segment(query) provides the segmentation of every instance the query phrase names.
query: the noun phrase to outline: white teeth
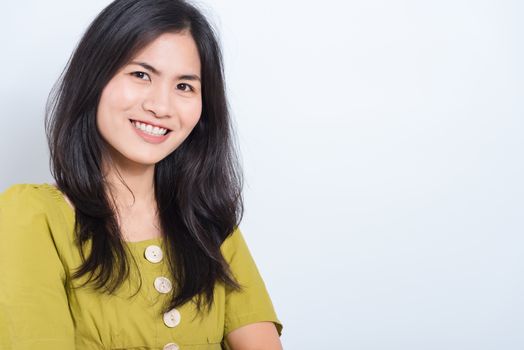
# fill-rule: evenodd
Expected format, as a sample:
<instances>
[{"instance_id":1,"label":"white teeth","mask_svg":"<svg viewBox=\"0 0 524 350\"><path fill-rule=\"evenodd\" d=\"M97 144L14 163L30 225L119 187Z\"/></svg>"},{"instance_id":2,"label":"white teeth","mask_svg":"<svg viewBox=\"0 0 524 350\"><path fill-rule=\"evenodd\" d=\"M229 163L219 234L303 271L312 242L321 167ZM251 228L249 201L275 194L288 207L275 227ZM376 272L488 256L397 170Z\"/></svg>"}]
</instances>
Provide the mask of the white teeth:
<instances>
[{"instance_id":1,"label":"white teeth","mask_svg":"<svg viewBox=\"0 0 524 350\"><path fill-rule=\"evenodd\" d=\"M144 132L154 136L161 136L166 134L167 133L167 129L161 128L147 124L136 121L132 121L132 124L138 129L139 129Z\"/></svg>"}]
</instances>

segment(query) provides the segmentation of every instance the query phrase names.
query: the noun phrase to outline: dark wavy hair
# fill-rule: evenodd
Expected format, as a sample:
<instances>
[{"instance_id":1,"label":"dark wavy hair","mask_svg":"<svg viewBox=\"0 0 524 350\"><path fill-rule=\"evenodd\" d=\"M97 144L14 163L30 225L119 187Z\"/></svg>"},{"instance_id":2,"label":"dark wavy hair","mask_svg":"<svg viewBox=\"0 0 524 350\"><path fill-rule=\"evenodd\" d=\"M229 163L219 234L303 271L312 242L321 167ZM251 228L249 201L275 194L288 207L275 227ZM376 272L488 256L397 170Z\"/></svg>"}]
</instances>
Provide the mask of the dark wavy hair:
<instances>
[{"instance_id":1,"label":"dark wavy hair","mask_svg":"<svg viewBox=\"0 0 524 350\"><path fill-rule=\"evenodd\" d=\"M130 267L126 247L106 190L107 183L102 172L102 160L108 149L96 126L96 112L103 89L116 72L122 67L142 48L163 33L189 32L197 45L201 63L202 97L202 113L199 121L186 140L174 151L155 165L154 188L163 238L166 245L166 260L175 285L170 302L163 312L191 301L195 302L199 312L212 307L215 282L237 290L241 289L220 251L221 244L237 227L243 215L242 176L233 141L233 135L226 97L222 56L215 32L201 12L194 6L182 0L115 0L99 14L86 31L52 91L48 100L45 127L50 153L50 169L58 187L75 206L75 237L82 256L83 263L70 278L76 279L89 274L87 281L104 293L114 293L129 275ZM87 242L91 243L91 250L87 257L84 250Z\"/></svg>"}]
</instances>

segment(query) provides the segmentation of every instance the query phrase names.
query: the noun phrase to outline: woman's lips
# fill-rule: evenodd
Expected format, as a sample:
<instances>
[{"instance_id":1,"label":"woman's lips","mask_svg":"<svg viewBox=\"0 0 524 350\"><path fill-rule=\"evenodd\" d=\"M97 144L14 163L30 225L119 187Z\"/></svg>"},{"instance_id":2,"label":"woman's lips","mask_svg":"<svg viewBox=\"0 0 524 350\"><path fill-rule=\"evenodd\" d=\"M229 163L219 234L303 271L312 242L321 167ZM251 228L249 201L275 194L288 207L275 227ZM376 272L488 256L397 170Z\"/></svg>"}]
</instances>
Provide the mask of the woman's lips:
<instances>
[{"instance_id":1,"label":"woman's lips","mask_svg":"<svg viewBox=\"0 0 524 350\"><path fill-rule=\"evenodd\" d=\"M161 143L167 139L169 134L170 134L171 130L167 129L169 130L163 135L152 135L145 132L135 127L132 120L130 120L131 127L135 130L135 131L142 139L148 143L154 144L158 144Z\"/></svg>"}]
</instances>

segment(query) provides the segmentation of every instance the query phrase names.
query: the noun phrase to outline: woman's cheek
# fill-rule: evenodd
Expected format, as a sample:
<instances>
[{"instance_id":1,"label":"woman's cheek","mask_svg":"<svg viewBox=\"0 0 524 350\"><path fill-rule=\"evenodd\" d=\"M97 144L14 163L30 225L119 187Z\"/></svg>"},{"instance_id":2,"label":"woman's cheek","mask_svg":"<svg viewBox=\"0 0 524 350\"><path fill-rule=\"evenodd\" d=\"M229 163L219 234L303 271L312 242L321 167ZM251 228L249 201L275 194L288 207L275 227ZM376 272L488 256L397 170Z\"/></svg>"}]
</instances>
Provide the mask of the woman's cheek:
<instances>
[{"instance_id":1,"label":"woman's cheek","mask_svg":"<svg viewBox=\"0 0 524 350\"><path fill-rule=\"evenodd\" d=\"M131 84L122 84L120 90L120 94L119 98L124 108L127 109L134 107L136 105L141 105L141 100L145 92L145 87L141 86L134 86Z\"/></svg>"},{"instance_id":2,"label":"woman's cheek","mask_svg":"<svg viewBox=\"0 0 524 350\"><path fill-rule=\"evenodd\" d=\"M122 110L126 110L132 108L135 104L139 103L139 99L143 92L141 89L135 86L129 82L125 78L115 79L110 81L104 90L103 97L105 96L107 102L111 109Z\"/></svg>"},{"instance_id":3,"label":"woman's cheek","mask_svg":"<svg viewBox=\"0 0 524 350\"><path fill-rule=\"evenodd\" d=\"M197 123L201 116L202 110L202 104L200 99L198 99L192 104L187 113L188 117L188 122L194 126Z\"/></svg>"}]
</instances>

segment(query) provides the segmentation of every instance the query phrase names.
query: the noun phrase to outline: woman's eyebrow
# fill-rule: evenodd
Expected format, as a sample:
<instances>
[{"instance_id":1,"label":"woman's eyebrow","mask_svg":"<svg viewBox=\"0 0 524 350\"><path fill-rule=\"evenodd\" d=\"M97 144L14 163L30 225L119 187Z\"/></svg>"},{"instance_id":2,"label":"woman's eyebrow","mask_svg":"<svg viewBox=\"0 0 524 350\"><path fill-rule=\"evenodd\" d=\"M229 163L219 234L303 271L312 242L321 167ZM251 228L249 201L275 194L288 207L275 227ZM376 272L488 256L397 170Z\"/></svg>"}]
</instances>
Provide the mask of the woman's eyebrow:
<instances>
[{"instance_id":1,"label":"woman's eyebrow","mask_svg":"<svg viewBox=\"0 0 524 350\"><path fill-rule=\"evenodd\" d=\"M177 77L180 80L187 80L198 81L200 82L201 80L199 76L197 75L191 74L187 74L189 75L181 75Z\"/></svg>"},{"instance_id":2,"label":"woman's eyebrow","mask_svg":"<svg viewBox=\"0 0 524 350\"><path fill-rule=\"evenodd\" d=\"M159 75L161 75L161 72L149 64L148 64L144 62L133 61L129 63L141 66L145 69L148 70L154 74ZM178 80L187 80L198 81L200 82L201 80L199 76L195 74L185 74L177 77Z\"/></svg>"},{"instance_id":3,"label":"woman's eyebrow","mask_svg":"<svg viewBox=\"0 0 524 350\"><path fill-rule=\"evenodd\" d=\"M129 63L141 66L147 70L148 70L157 75L160 75L160 73L157 69L150 65L146 63L142 62L133 61Z\"/></svg>"}]
</instances>

